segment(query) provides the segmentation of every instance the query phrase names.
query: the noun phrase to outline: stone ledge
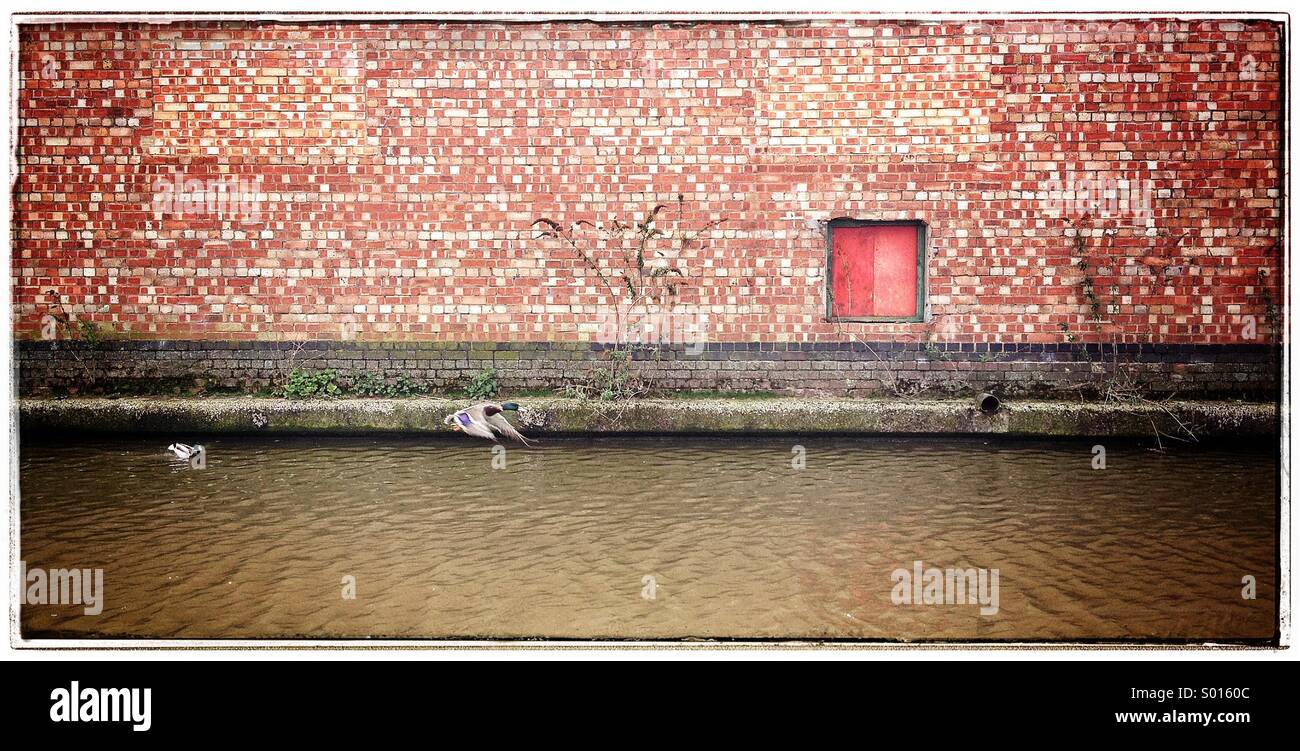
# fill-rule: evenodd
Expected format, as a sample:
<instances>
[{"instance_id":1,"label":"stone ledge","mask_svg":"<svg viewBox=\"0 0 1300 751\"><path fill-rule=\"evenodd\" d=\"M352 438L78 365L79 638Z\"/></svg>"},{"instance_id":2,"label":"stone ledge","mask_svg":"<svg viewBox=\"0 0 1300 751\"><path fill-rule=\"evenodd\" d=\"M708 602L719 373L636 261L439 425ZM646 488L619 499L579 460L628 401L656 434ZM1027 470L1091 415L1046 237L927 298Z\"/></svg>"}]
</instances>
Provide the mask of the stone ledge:
<instances>
[{"instance_id":1,"label":"stone ledge","mask_svg":"<svg viewBox=\"0 0 1300 751\"><path fill-rule=\"evenodd\" d=\"M738 399L651 399L614 403L555 398L520 399L523 409L515 420L528 434L581 433L743 434L748 433L941 434L992 434L1065 437L1152 436L1155 428L1166 434L1178 435L1180 421L1201 437L1275 437L1279 434L1277 404L1217 401L1185 401L1128 405L1057 401L1011 401L992 417L977 412L968 400L772 398ZM444 416L468 404L470 400L441 398L302 400L242 397L192 399L140 398L20 399L19 406L20 430L33 433L77 434L86 433L199 435L204 434L303 434L450 433L442 422Z\"/></svg>"}]
</instances>

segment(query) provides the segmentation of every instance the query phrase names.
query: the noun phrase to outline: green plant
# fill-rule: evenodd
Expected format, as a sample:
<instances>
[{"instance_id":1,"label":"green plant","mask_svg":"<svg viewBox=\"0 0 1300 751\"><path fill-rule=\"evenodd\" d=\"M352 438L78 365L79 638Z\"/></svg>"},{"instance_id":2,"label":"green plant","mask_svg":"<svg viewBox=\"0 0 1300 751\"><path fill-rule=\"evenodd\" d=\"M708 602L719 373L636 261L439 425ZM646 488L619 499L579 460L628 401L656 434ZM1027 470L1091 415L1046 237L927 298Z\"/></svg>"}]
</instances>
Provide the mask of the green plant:
<instances>
[{"instance_id":1,"label":"green plant","mask_svg":"<svg viewBox=\"0 0 1300 751\"><path fill-rule=\"evenodd\" d=\"M953 355L945 350L941 350L934 342L927 342L925 346L925 351L928 358L933 360L950 361L954 359Z\"/></svg>"},{"instance_id":2,"label":"green plant","mask_svg":"<svg viewBox=\"0 0 1300 751\"><path fill-rule=\"evenodd\" d=\"M1086 240L1082 232L1078 231L1074 238L1075 251L1079 256L1076 264L1081 273L1080 288L1088 306L1090 320L1097 321L1101 320L1101 306L1100 299L1096 296L1094 279L1089 271L1085 246Z\"/></svg>"},{"instance_id":3,"label":"green plant","mask_svg":"<svg viewBox=\"0 0 1300 751\"><path fill-rule=\"evenodd\" d=\"M390 386L390 392L393 396L400 397L410 397L427 392L427 387L421 382L410 378L405 375L399 375Z\"/></svg>"},{"instance_id":4,"label":"green plant","mask_svg":"<svg viewBox=\"0 0 1300 751\"><path fill-rule=\"evenodd\" d=\"M625 350L614 350L609 353L610 366L606 368L596 368L593 372L593 388L597 398L605 400L635 396L634 389L630 388L631 377L629 364L631 360L630 353Z\"/></svg>"},{"instance_id":5,"label":"green plant","mask_svg":"<svg viewBox=\"0 0 1300 751\"><path fill-rule=\"evenodd\" d=\"M669 231L661 230L657 224L661 213L669 210L669 204L656 204L647 210L643 217L628 224L616 219L607 226L599 226L582 220L568 230L558 221L545 217L536 219L532 224L539 238L558 240L566 244L597 277L613 298L620 323L639 306L645 309L651 304L668 305L674 304L687 274L672 259L683 259L687 252L701 248L700 236L723 223L722 219L708 222L693 232L680 229ZM685 215L685 195L678 195L676 200L678 216ZM595 234L584 238L577 233L582 228Z\"/></svg>"},{"instance_id":6,"label":"green plant","mask_svg":"<svg viewBox=\"0 0 1300 751\"><path fill-rule=\"evenodd\" d=\"M704 248L709 236L724 220L708 221L692 230L682 226L689 218L683 193L676 197L676 219L671 230L660 226L674 210L671 203L655 204L628 223L617 219L601 226L588 221L564 224L551 218L537 218L532 224L538 238L559 241L595 275L604 289L614 323L606 362L593 368L584 382L567 385L563 393L576 397L607 400L631 398L649 392L649 384L632 376L630 365L635 342L645 343L646 332L653 329L661 335L663 330L655 326L654 315L672 315L679 303L682 288L690 282L689 261Z\"/></svg>"},{"instance_id":7,"label":"green plant","mask_svg":"<svg viewBox=\"0 0 1300 751\"><path fill-rule=\"evenodd\" d=\"M412 397L426 392L427 388L421 383L403 374L399 375L390 382L376 373L368 371L361 373L353 378L349 391L353 395L365 397L400 398Z\"/></svg>"},{"instance_id":8,"label":"green plant","mask_svg":"<svg viewBox=\"0 0 1300 751\"><path fill-rule=\"evenodd\" d=\"M485 367L472 377L465 390L467 396L476 399L485 399L493 397L498 393L497 373L493 367Z\"/></svg>"},{"instance_id":9,"label":"green plant","mask_svg":"<svg viewBox=\"0 0 1300 751\"><path fill-rule=\"evenodd\" d=\"M1089 214L1071 222L1073 233L1071 241L1076 259L1075 264L1080 272L1079 287L1089 310L1089 320L1099 322L1102 318L1102 302L1097 293L1094 276L1089 267L1088 237L1093 227L1093 220ZM1113 236L1113 231L1103 231L1101 234L1104 240Z\"/></svg>"},{"instance_id":10,"label":"green plant","mask_svg":"<svg viewBox=\"0 0 1300 751\"><path fill-rule=\"evenodd\" d=\"M1258 286L1262 298L1265 315L1265 320L1269 328L1270 341L1275 341L1280 334L1282 323L1281 310L1273 293L1269 280L1269 275L1266 268L1259 268L1256 274Z\"/></svg>"},{"instance_id":11,"label":"green plant","mask_svg":"<svg viewBox=\"0 0 1300 751\"><path fill-rule=\"evenodd\" d=\"M286 383L278 389L278 395L287 398L322 398L339 396L343 394L343 390L339 384L337 374L333 369L316 372L295 369L289 373Z\"/></svg>"},{"instance_id":12,"label":"green plant","mask_svg":"<svg viewBox=\"0 0 1300 751\"><path fill-rule=\"evenodd\" d=\"M82 319L77 321L78 331L78 335L80 339L92 345L97 345L103 341L107 332L107 327L102 327L98 324L90 320Z\"/></svg>"},{"instance_id":13,"label":"green plant","mask_svg":"<svg viewBox=\"0 0 1300 751\"><path fill-rule=\"evenodd\" d=\"M631 369L632 353L629 349L612 349L605 352L607 364L598 364L589 371L587 378L584 382L566 385L564 395L572 398L591 399L606 401L632 399L646 395L651 391L650 384L633 374Z\"/></svg>"}]
</instances>

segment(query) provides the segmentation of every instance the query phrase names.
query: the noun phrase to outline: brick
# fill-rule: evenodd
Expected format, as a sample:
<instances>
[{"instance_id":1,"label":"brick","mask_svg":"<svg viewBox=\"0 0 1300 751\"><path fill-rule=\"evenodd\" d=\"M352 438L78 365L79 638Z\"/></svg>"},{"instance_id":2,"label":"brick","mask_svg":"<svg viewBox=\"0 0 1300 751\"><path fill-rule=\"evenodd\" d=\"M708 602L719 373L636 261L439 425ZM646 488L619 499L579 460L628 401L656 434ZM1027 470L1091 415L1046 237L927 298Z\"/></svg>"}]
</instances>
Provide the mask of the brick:
<instances>
[{"instance_id":1,"label":"brick","mask_svg":"<svg viewBox=\"0 0 1300 751\"><path fill-rule=\"evenodd\" d=\"M54 297L69 312L145 339L206 340L462 342L591 341L612 295L563 244L534 238L532 219L633 223L660 202L664 231L684 231L724 219L690 248L662 248L682 270L682 306L709 318L698 339L725 343L968 342L993 343L1139 342L1221 344L1242 341L1242 320L1253 315L1260 341L1275 341L1268 312L1281 302L1281 27L1265 22L1191 20L1144 23L1042 19L923 23L814 19L789 24L705 22L677 26L587 23L305 23L289 27L228 23L21 25L19 44L18 155L12 263L15 333L35 338ZM926 222L928 320L914 324L825 321L826 221L839 217ZM1094 321L1083 293L1074 236L1079 233L1105 321ZM602 265L617 266L621 251L604 245L595 251Z\"/></svg>"}]
</instances>

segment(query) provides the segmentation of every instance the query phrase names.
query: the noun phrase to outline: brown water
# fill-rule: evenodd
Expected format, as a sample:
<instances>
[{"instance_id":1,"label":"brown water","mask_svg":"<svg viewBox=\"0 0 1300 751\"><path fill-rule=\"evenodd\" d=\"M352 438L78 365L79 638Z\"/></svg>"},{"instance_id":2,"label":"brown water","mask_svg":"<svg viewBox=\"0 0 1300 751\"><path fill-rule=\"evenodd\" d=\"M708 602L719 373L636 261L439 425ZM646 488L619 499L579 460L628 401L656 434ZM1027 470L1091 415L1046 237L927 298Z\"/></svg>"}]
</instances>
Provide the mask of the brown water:
<instances>
[{"instance_id":1,"label":"brown water","mask_svg":"<svg viewBox=\"0 0 1300 751\"><path fill-rule=\"evenodd\" d=\"M1161 455L1131 444L1108 443L1107 469L1093 470L1091 443L792 438L548 440L539 450L509 449L504 469L493 469L491 444L403 439L212 439L206 469L194 469L163 454L166 439L58 444L24 442L21 457L21 551L28 568L103 568L104 610L86 616L79 605L27 605L20 616L25 636L257 637L819 637L885 639L1231 639L1272 637L1275 619L1276 458L1270 446L1175 450ZM892 571L922 566L999 569L998 611L982 616L978 605L895 605ZM1246 574L1258 582L1257 600L1240 596ZM796 443L806 448L806 469L792 468ZM343 577L355 577L356 599L343 598Z\"/></svg>"}]
</instances>

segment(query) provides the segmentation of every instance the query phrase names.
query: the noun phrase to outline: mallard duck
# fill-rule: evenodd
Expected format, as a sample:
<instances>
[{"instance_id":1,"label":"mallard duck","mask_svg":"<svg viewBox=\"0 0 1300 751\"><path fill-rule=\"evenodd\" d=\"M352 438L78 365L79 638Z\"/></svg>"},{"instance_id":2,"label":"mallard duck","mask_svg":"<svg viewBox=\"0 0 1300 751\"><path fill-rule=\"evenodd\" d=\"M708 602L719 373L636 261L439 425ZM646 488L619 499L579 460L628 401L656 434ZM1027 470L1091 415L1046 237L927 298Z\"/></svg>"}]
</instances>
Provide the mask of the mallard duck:
<instances>
[{"instance_id":1,"label":"mallard duck","mask_svg":"<svg viewBox=\"0 0 1300 751\"><path fill-rule=\"evenodd\" d=\"M517 411L520 406L513 402L499 403L485 402L470 406L446 417L444 423L452 426L454 430L460 431L472 436L497 441L498 434L522 443L527 446L534 445L529 440L515 429L503 415L503 411Z\"/></svg>"},{"instance_id":2,"label":"mallard duck","mask_svg":"<svg viewBox=\"0 0 1300 751\"><path fill-rule=\"evenodd\" d=\"M168 451L180 459L184 460L188 460L201 453L204 448L200 445L192 445L181 443L174 443L168 446Z\"/></svg>"}]
</instances>

